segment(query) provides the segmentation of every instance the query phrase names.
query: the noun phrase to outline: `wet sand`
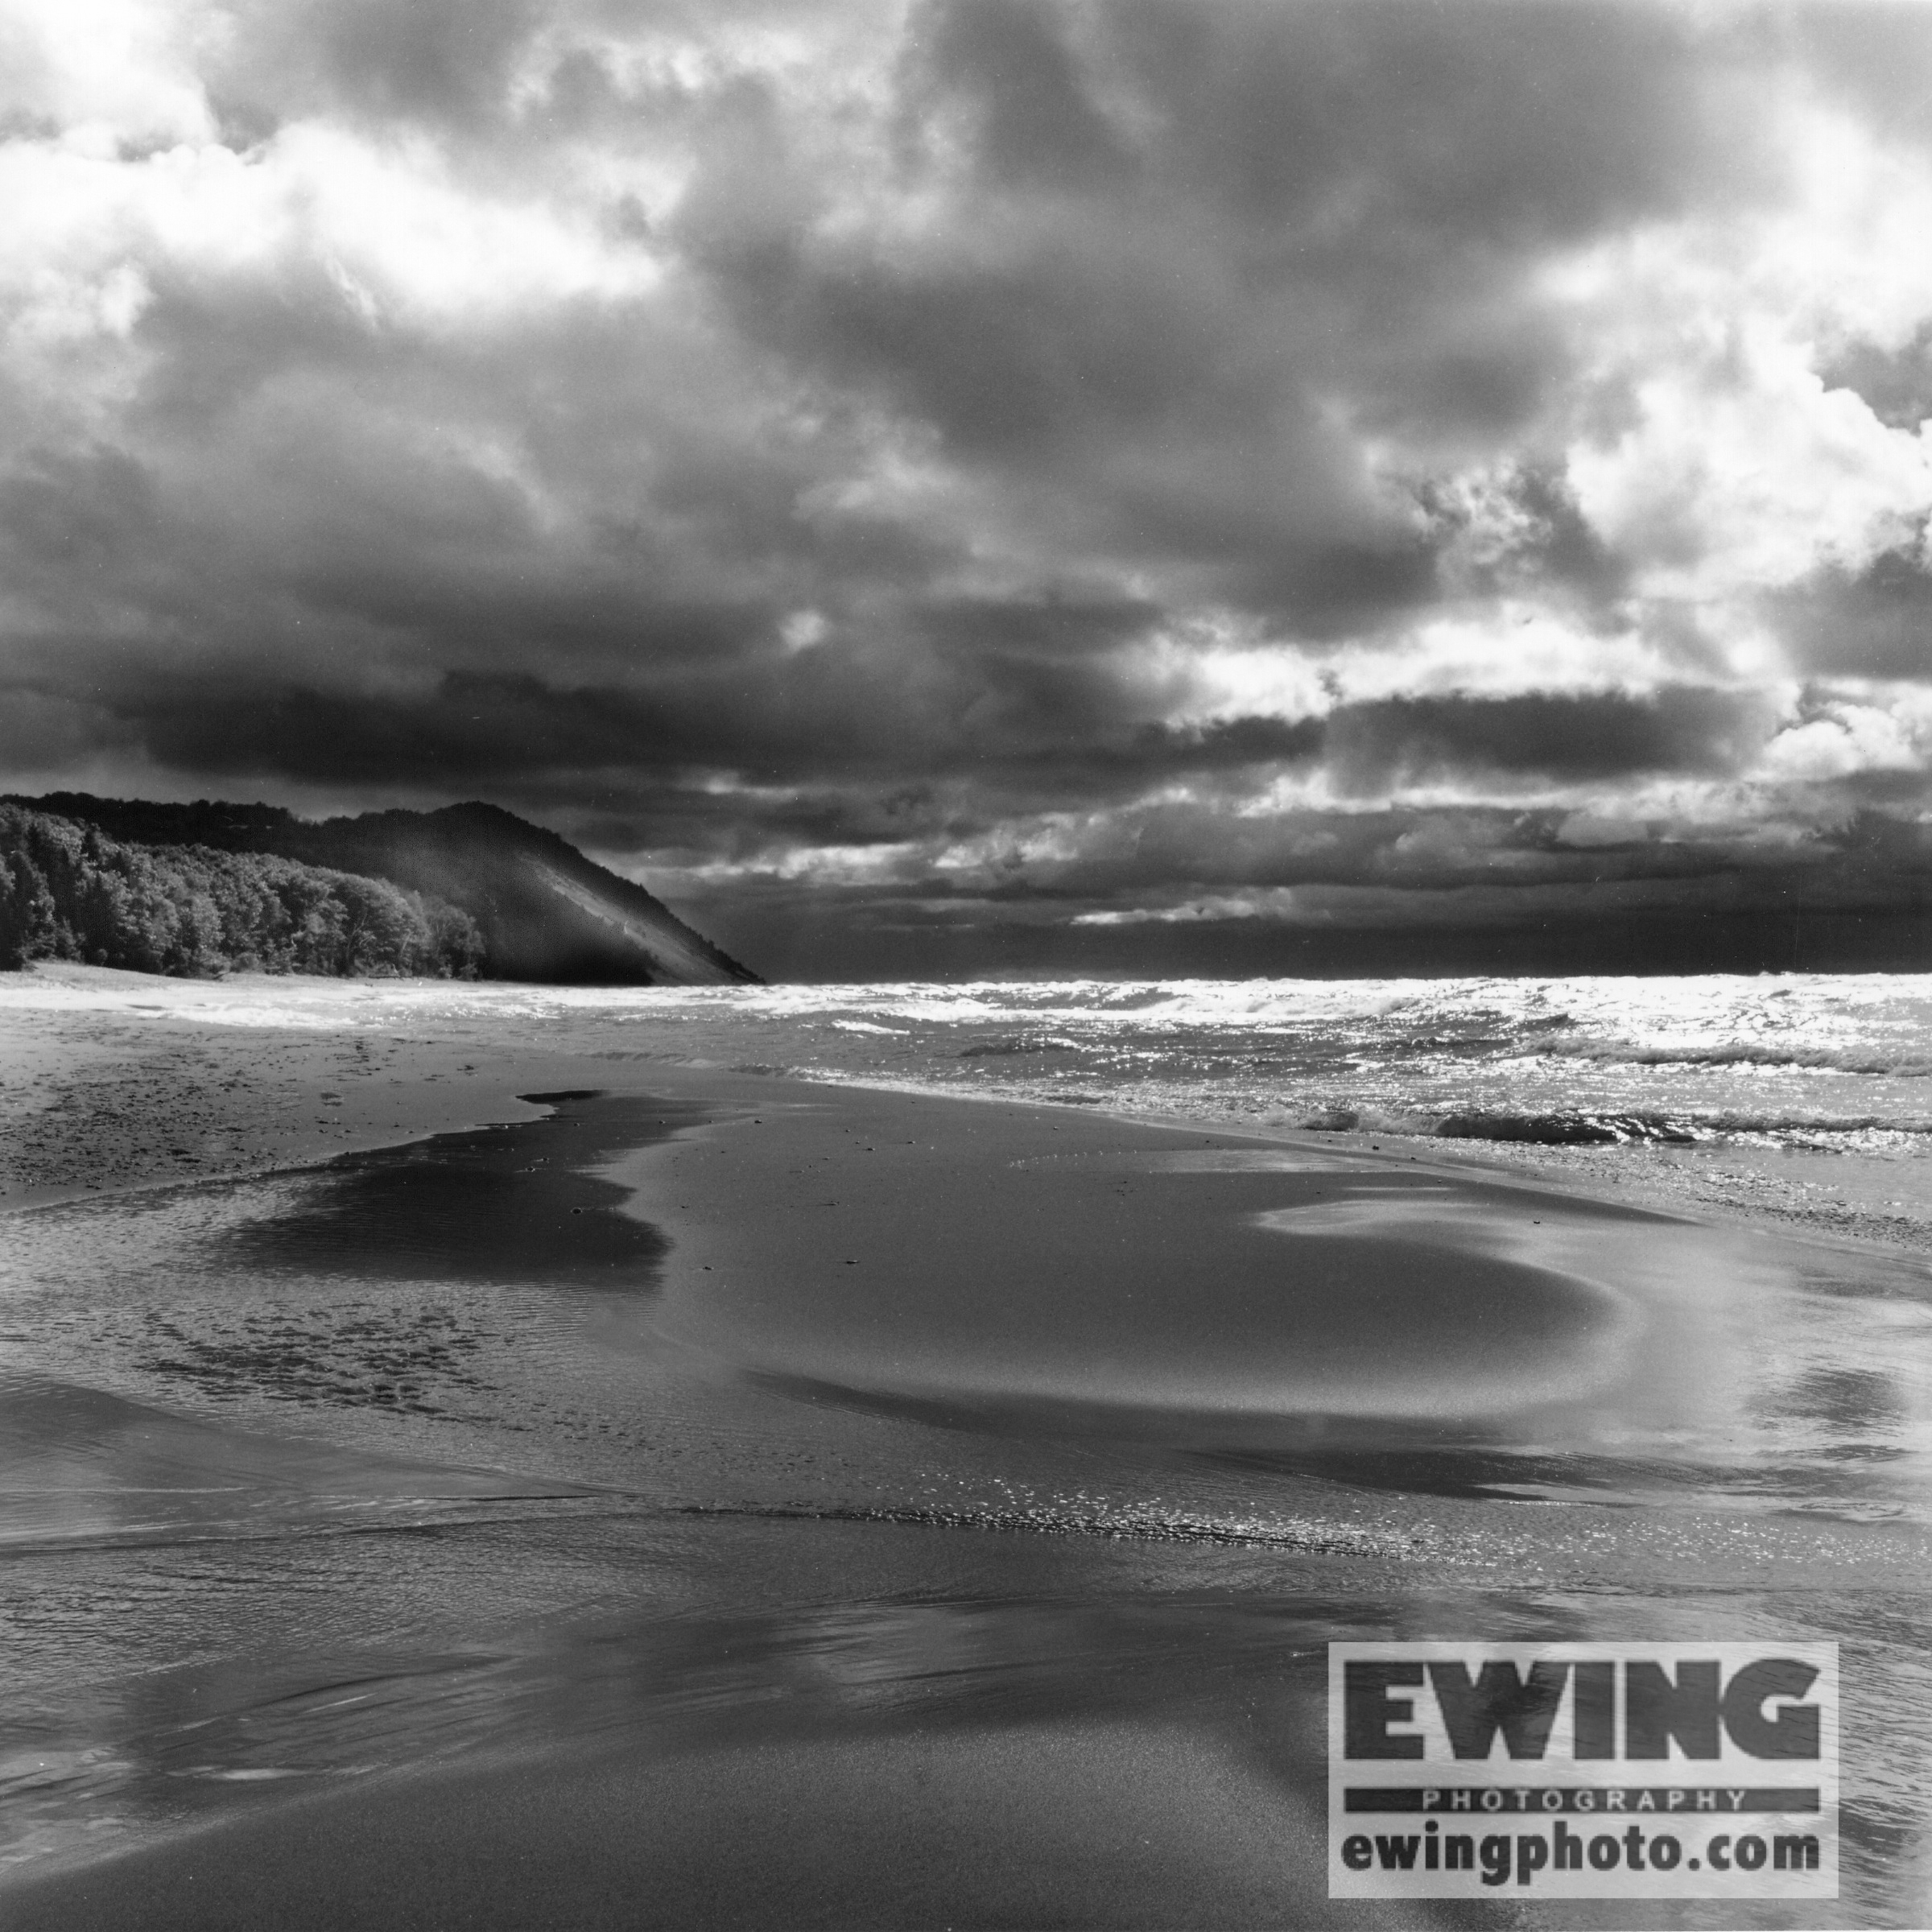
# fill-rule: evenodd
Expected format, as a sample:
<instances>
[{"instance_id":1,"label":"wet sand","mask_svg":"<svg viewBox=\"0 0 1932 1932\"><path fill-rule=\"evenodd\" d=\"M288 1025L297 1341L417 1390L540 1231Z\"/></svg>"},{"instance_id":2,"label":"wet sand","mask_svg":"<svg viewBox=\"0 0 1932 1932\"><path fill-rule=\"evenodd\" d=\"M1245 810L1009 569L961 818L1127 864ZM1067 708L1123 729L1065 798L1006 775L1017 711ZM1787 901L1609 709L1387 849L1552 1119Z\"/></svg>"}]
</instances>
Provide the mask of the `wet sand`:
<instances>
[{"instance_id":1,"label":"wet sand","mask_svg":"<svg viewBox=\"0 0 1932 1932\"><path fill-rule=\"evenodd\" d=\"M12 1926L1655 1924L1912 1925L1925 1898L1926 1387L1908 1357L1926 1328L1923 1273L1389 1155L1030 1107L954 1101L453 1036L355 1042L163 1014L130 1045L85 1018L70 1029L141 1071L116 1086L115 1164L40 1162L8 1248L0 1393L7 1657L20 1660L0 1792L16 1830L0 1913ZM1322 1867L1321 1648L1347 1636L1724 1637L1778 1632L1843 1642L1849 1692L1845 1897L1832 1906L1331 1906ZM214 1071L244 1160L190 1183L154 1179L168 1087ZM301 1125L361 1082L344 1159L316 1169Z\"/></svg>"},{"instance_id":2,"label":"wet sand","mask_svg":"<svg viewBox=\"0 0 1932 1932\"><path fill-rule=\"evenodd\" d=\"M774 1926L1308 1925L1354 1922L1356 1916L1311 1897L1304 1875L1325 1856L1317 1820L1212 1739L1100 1724L1046 1724L877 1740L766 1743L654 1760L631 1749L578 1751L509 1768L450 1772L329 1804L301 1806L10 1900L9 1924L166 1929L382 1926Z\"/></svg>"}]
</instances>

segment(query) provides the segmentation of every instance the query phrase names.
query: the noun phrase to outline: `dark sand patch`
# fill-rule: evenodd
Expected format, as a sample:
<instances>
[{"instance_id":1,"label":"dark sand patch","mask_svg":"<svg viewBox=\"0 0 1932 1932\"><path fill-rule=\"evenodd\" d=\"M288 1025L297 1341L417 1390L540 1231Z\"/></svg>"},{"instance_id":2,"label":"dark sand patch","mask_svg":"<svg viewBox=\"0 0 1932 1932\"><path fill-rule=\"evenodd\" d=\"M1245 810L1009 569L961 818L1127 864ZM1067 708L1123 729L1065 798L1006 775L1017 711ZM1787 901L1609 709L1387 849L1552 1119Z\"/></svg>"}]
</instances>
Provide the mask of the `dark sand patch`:
<instances>
[{"instance_id":1,"label":"dark sand patch","mask_svg":"<svg viewBox=\"0 0 1932 1932\"><path fill-rule=\"evenodd\" d=\"M212 1260L228 1268L368 1279L513 1282L639 1290L651 1286L667 1244L656 1227L625 1211L632 1191L592 1170L708 1117L704 1107L658 1098L575 1090L518 1095L519 1100L551 1109L543 1117L345 1156L319 1171L307 1197L292 1210L243 1225L225 1236Z\"/></svg>"}]
</instances>

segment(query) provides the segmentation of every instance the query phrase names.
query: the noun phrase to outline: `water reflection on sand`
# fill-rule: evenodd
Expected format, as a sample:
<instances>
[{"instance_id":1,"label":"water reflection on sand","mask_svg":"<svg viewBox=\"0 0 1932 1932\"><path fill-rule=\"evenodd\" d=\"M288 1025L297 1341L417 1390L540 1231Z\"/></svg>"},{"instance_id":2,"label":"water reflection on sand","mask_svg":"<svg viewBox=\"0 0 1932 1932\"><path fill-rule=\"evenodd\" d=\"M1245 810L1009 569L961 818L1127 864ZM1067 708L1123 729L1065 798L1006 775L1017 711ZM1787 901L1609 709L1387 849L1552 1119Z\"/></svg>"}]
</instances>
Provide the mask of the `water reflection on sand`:
<instances>
[{"instance_id":1,"label":"water reflection on sand","mask_svg":"<svg viewBox=\"0 0 1932 1932\"><path fill-rule=\"evenodd\" d=\"M551 1118L277 1179L52 1211L17 1221L0 1315L10 1366L0 1388L0 1639L16 1678L0 1742L0 1810L22 1870L196 1822L269 1816L289 1793L355 1794L379 1773L623 1751L627 1768L703 1761L869 1807L915 1805L918 1776L1045 1808L1065 1790L1067 1852L1129 1921L1168 1882L1104 1853L1162 1787L1220 1790L1223 1846L1216 1923L1244 1922L1278 1900L1319 1808L1320 1647L1333 1637L1828 1637L1846 1646L1847 1897L1822 1919L1787 1907L1670 1908L1675 1923L1912 1924L1921 1897L1927 1683L1926 1283L1916 1270L1389 1163L1340 1161L1061 1115L1003 1113L981 1142L945 1136L928 1100L718 1081L724 1100L564 1099ZM1546 1911L1548 1923L1657 1922L1651 1918Z\"/></svg>"}]
</instances>

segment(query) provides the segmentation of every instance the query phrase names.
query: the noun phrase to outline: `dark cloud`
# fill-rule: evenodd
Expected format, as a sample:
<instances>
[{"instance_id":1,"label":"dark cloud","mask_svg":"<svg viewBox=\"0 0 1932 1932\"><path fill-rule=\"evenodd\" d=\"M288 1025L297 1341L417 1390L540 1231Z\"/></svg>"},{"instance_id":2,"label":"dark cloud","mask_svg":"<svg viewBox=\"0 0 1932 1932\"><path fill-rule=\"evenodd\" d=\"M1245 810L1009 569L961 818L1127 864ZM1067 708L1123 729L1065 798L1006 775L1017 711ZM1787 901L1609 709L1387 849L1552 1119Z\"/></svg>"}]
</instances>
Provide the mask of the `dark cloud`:
<instances>
[{"instance_id":1,"label":"dark cloud","mask_svg":"<svg viewBox=\"0 0 1932 1932\"><path fill-rule=\"evenodd\" d=\"M1762 700L1752 694L1667 686L1640 700L1619 693L1575 696L1531 693L1492 700L1463 697L1399 699L1344 708L1332 719L1327 741L1331 763L1345 789L1381 796L1400 785L1471 771L1600 782L1641 773L1729 774L1738 770L1770 735L1773 721Z\"/></svg>"},{"instance_id":2,"label":"dark cloud","mask_svg":"<svg viewBox=\"0 0 1932 1932\"><path fill-rule=\"evenodd\" d=\"M1540 894L1687 894L1755 919L1765 892L1910 894L1932 753L1928 676L1931 281L1895 243L1932 196L1918 83L1932 22L1901 10L1339 0L936 0L921 5L597 0L235 0L216 32L128 49L58 35L7 81L0 191L25 211L0 249L0 750L13 781L256 793L327 807L489 795L691 894L751 957L807 903L856 933L946 934L945 947L1173 944L1163 920L1196 894L1303 895L1188 914L1187 923L1454 931L1474 903L1553 919Z\"/></svg>"},{"instance_id":3,"label":"dark cloud","mask_svg":"<svg viewBox=\"0 0 1932 1932\"><path fill-rule=\"evenodd\" d=\"M535 0L416 0L401 8L376 0L336 0L321 6L288 6L270 0L247 0L229 11L229 36L213 52L209 88L229 124L256 140L294 115L325 113L388 130L402 122L473 130L506 119L506 85L533 36L545 24L548 10Z\"/></svg>"},{"instance_id":4,"label":"dark cloud","mask_svg":"<svg viewBox=\"0 0 1932 1932\"><path fill-rule=\"evenodd\" d=\"M1441 819L1393 812L1351 821L1340 851L1301 868L1291 907L1261 897L1244 914L1240 895L1203 881L1184 890L1094 878L1092 895L972 892L944 881L923 880L914 889L803 890L768 876L723 895L694 894L704 918L782 972L812 977L885 977L984 970L1170 974L1828 970L1876 966L1915 971L1932 935L1932 836L1879 816L1854 818L1833 836L1781 852L1712 843L1595 852L1564 852L1551 821L1538 815L1469 814L1458 828L1465 853L1486 849L1493 863L1453 871L1420 863L1416 842L1443 843ZM1072 910L1100 913L1108 923L1067 922Z\"/></svg>"},{"instance_id":5,"label":"dark cloud","mask_svg":"<svg viewBox=\"0 0 1932 1932\"><path fill-rule=\"evenodd\" d=\"M1893 427L1913 431L1932 414L1932 324L1924 324L1901 345L1889 345L1859 338L1844 345L1819 371L1827 389L1846 388L1856 393L1880 420Z\"/></svg>"},{"instance_id":6,"label":"dark cloud","mask_svg":"<svg viewBox=\"0 0 1932 1932\"><path fill-rule=\"evenodd\" d=\"M930 425L961 462L998 467L1066 543L1195 568L1223 596L1324 635L1426 599L1435 584L1430 546L1406 505L1364 489L1353 440L1336 433L1333 410L1427 448L1529 432L1575 354L1524 279L1547 248L1699 196L1741 193L1764 163L1750 127L1712 105L1712 52L1686 22L1645 10L1492 7L1451 17L1423 6L1058 10L977 5L928 9L916 45L925 134L902 161L905 190L952 195L956 225L920 238L786 217L741 180L778 161L770 112L745 116L716 163L720 186L696 192L682 231L748 334ZM958 96L964 121L936 113Z\"/></svg>"},{"instance_id":7,"label":"dark cloud","mask_svg":"<svg viewBox=\"0 0 1932 1932\"><path fill-rule=\"evenodd\" d=\"M979 165L993 181L1063 193L1117 188L1132 179L1136 162L1129 146L1092 97L1088 77L1067 43L1070 17L1022 0L948 0L927 8L913 28L908 114L926 121L956 109Z\"/></svg>"},{"instance_id":8,"label":"dark cloud","mask_svg":"<svg viewBox=\"0 0 1932 1932\"><path fill-rule=\"evenodd\" d=\"M1174 0L1106 10L1131 80L1158 109L1186 178L1222 210L1250 222L1288 225L1331 213L1338 188L1351 191L1323 233L1339 250L1364 233L1374 236L1371 259L1411 248L1453 259L1471 237L1512 248L1579 237L1645 213L1748 179L1765 158L1743 118L1713 107L1707 88L1744 51L1680 10L1591 3L1551 6L1502 1L1472 14L1421 2L1285 6L1251 2L1204 10Z\"/></svg>"},{"instance_id":9,"label":"dark cloud","mask_svg":"<svg viewBox=\"0 0 1932 1932\"><path fill-rule=\"evenodd\" d=\"M1088 796L1118 803L1164 781L1221 772L1266 775L1319 763L1346 796L1382 799L1415 783L1505 779L1597 782L1650 773L1729 774L1746 762L1771 729L1763 701L1748 694L1671 686L1639 700L1620 695L1397 699L1340 707L1325 717L1237 716L1185 726L1135 720L1137 692L1104 661L1017 654L976 656L952 683L919 688L878 680L879 664L857 658L809 668L780 655L736 663L729 658L650 687L554 687L532 673L445 673L431 689L347 691L220 674L138 679L106 700L157 762L189 772L261 777L282 772L312 782L521 785L542 775L635 769L691 780L723 772L761 782L895 785L922 775L972 778L1007 810L1036 809Z\"/></svg>"},{"instance_id":10,"label":"dark cloud","mask_svg":"<svg viewBox=\"0 0 1932 1932\"><path fill-rule=\"evenodd\" d=\"M1781 626L1807 670L1819 673L1847 673L1876 678L1923 679L1932 666L1932 576L1918 551L1893 550L1883 553L1856 573L1831 568L1771 600Z\"/></svg>"}]
</instances>

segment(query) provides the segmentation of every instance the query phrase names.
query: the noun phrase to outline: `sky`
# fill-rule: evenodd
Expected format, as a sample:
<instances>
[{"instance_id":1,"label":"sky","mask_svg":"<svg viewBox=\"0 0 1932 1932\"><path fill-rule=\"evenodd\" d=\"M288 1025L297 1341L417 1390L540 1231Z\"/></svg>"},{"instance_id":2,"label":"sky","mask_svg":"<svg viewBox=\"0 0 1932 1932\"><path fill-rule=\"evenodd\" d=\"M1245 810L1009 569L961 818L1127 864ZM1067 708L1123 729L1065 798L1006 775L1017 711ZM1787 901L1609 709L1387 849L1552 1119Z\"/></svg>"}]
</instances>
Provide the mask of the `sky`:
<instances>
[{"instance_id":1,"label":"sky","mask_svg":"<svg viewBox=\"0 0 1932 1932\"><path fill-rule=\"evenodd\" d=\"M1932 6L968 1L0 0L0 790L271 801L311 815L487 798L564 833L773 977L1932 964Z\"/></svg>"}]
</instances>

